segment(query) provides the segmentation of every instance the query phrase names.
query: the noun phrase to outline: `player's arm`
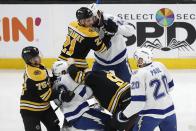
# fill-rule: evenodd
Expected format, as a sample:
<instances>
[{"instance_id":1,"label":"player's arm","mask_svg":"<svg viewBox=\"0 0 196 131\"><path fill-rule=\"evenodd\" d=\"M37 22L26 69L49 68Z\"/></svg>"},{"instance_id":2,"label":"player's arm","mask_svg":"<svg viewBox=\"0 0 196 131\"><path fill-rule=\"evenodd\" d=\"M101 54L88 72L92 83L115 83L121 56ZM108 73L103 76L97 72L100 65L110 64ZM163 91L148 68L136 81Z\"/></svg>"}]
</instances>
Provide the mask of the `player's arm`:
<instances>
[{"instance_id":1,"label":"player's arm","mask_svg":"<svg viewBox=\"0 0 196 131\"><path fill-rule=\"evenodd\" d=\"M109 15L105 14L107 15L104 15L104 19L108 22L110 22L106 25L105 26L106 28L112 24L111 22L115 23L116 24L116 28L115 26L111 27L117 31L114 33L117 33L127 37L132 36L135 31L135 26L132 24L128 22L117 17L116 17Z\"/></svg>"},{"instance_id":2,"label":"player's arm","mask_svg":"<svg viewBox=\"0 0 196 131\"><path fill-rule=\"evenodd\" d=\"M109 49L111 45L110 46L110 41L112 37L113 36L109 34L105 34L103 38L101 40L98 35L95 37L94 37L87 39L89 41L87 41L89 44L91 49L93 49L93 50L101 53Z\"/></svg>"},{"instance_id":3,"label":"player's arm","mask_svg":"<svg viewBox=\"0 0 196 131\"><path fill-rule=\"evenodd\" d=\"M110 123L111 126L116 128L120 130L125 130L125 128L129 125L130 125L130 121L132 121L131 123L134 123L138 116L138 114L137 113L141 111L143 108L145 104L146 97L145 92L145 84L144 84L140 82L144 82L144 79L141 77L136 76L138 75L133 75L130 83L131 85L131 101L127 107L123 110L120 111L115 114L114 115Z\"/></svg>"},{"instance_id":4,"label":"player's arm","mask_svg":"<svg viewBox=\"0 0 196 131\"><path fill-rule=\"evenodd\" d=\"M82 71L78 69L80 68L78 68L73 64L69 66L67 70L67 71L72 79L77 83L82 83L84 79L85 75L86 74Z\"/></svg>"},{"instance_id":5,"label":"player's arm","mask_svg":"<svg viewBox=\"0 0 196 131\"><path fill-rule=\"evenodd\" d=\"M29 87L31 87L31 90L35 91L36 95L37 93L39 97L44 101L49 101L57 98L58 97L58 93L52 90L51 85L49 79L48 73L47 73L46 69L42 69L36 68L28 67L26 71L27 74L29 79L28 80Z\"/></svg>"},{"instance_id":6,"label":"player's arm","mask_svg":"<svg viewBox=\"0 0 196 131\"><path fill-rule=\"evenodd\" d=\"M165 66L166 65L164 65L160 63L164 71L165 76L163 77L165 80L166 83L167 81L168 86L166 86L167 88L168 93L169 92L173 90L174 86L174 82L172 77L168 70Z\"/></svg>"},{"instance_id":7,"label":"player's arm","mask_svg":"<svg viewBox=\"0 0 196 131\"><path fill-rule=\"evenodd\" d=\"M122 114L128 118L141 111L144 107L146 99L145 84L145 74L139 72L134 75L133 76L130 83L131 85L131 100L130 104L126 107L122 113L124 113Z\"/></svg>"},{"instance_id":8,"label":"player's arm","mask_svg":"<svg viewBox=\"0 0 196 131\"><path fill-rule=\"evenodd\" d=\"M128 105L128 106L123 109L124 110L119 111L115 114L114 114L112 119L111 120L109 124L113 127L114 127L119 130L125 130L128 125L130 126L130 123L134 123L138 116L138 112L140 112L143 108L145 104L146 97L145 92L145 84L143 84L144 80L143 78L138 76L139 75L134 74L132 77L130 84L131 84L131 101Z\"/></svg>"},{"instance_id":9,"label":"player's arm","mask_svg":"<svg viewBox=\"0 0 196 131\"><path fill-rule=\"evenodd\" d=\"M49 83L48 79L45 79L41 81L34 81L30 82L35 85L34 86L36 87L36 92L38 95L42 100L47 102L52 100L57 99L61 101L68 102L70 102L74 96L75 94L67 90L60 90L66 87L63 85L59 85L58 89L53 89L51 86L50 81Z\"/></svg>"},{"instance_id":10,"label":"player's arm","mask_svg":"<svg viewBox=\"0 0 196 131\"><path fill-rule=\"evenodd\" d=\"M122 20L118 20L117 22L119 26L118 27L118 32L116 32L124 36L128 37L133 35L135 31L135 26L130 23L127 22Z\"/></svg>"},{"instance_id":11,"label":"player's arm","mask_svg":"<svg viewBox=\"0 0 196 131\"><path fill-rule=\"evenodd\" d=\"M73 64L69 66L67 70L67 71L72 79L76 82L78 83L82 83L81 82L86 84L87 86L91 86L97 83L94 82L98 80L95 79L100 79L98 74L97 76L95 72L94 74L94 71L90 71L85 73L81 71Z\"/></svg>"},{"instance_id":12,"label":"player's arm","mask_svg":"<svg viewBox=\"0 0 196 131\"><path fill-rule=\"evenodd\" d=\"M32 90L36 91L34 93L38 94L39 97L44 101L49 101L55 99L55 95L57 97L55 93L56 92L53 92L51 87L50 86L50 85L46 79L29 79L28 82L29 85L31 85Z\"/></svg>"}]
</instances>

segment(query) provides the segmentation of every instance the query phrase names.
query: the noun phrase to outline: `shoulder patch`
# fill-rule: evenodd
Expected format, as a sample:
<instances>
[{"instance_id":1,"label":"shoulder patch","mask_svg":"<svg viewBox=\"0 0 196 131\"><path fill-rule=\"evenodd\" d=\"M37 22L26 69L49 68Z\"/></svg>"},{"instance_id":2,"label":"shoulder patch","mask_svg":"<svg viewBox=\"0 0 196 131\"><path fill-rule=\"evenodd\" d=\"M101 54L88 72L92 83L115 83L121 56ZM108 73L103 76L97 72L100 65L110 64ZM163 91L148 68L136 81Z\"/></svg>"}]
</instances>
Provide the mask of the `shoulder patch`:
<instances>
[{"instance_id":1,"label":"shoulder patch","mask_svg":"<svg viewBox=\"0 0 196 131\"><path fill-rule=\"evenodd\" d=\"M41 73L41 71L37 70L35 70L34 73L34 75L40 75Z\"/></svg>"},{"instance_id":2,"label":"shoulder patch","mask_svg":"<svg viewBox=\"0 0 196 131\"><path fill-rule=\"evenodd\" d=\"M26 69L26 73L29 78L35 81L41 81L46 79L47 77L47 73L45 69L41 69L36 67L34 67L27 65Z\"/></svg>"},{"instance_id":3,"label":"shoulder patch","mask_svg":"<svg viewBox=\"0 0 196 131\"><path fill-rule=\"evenodd\" d=\"M80 24L76 21L72 22L69 24L69 27L73 29L75 31L81 35L85 37L97 37L99 34L91 28L90 27L86 27L79 25Z\"/></svg>"}]
</instances>

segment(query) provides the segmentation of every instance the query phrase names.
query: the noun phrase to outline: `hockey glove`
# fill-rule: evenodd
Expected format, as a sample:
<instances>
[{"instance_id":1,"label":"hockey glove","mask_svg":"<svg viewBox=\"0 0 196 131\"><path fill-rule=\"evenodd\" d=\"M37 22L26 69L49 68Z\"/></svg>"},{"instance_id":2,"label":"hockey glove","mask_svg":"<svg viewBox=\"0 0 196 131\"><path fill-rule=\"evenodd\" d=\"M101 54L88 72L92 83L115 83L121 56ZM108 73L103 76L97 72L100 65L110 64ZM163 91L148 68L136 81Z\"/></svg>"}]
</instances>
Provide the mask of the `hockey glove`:
<instances>
[{"instance_id":1,"label":"hockey glove","mask_svg":"<svg viewBox=\"0 0 196 131\"><path fill-rule=\"evenodd\" d=\"M105 21L104 22L104 31L106 34L115 35L115 34L118 30L118 26L113 20L109 19Z\"/></svg>"},{"instance_id":2,"label":"hockey glove","mask_svg":"<svg viewBox=\"0 0 196 131\"><path fill-rule=\"evenodd\" d=\"M108 124L110 124L110 128L111 127L117 130L121 131L125 130L129 122L129 119L125 117L123 113L122 112L121 110L120 112L118 112L114 115L113 116L113 117Z\"/></svg>"},{"instance_id":3,"label":"hockey glove","mask_svg":"<svg viewBox=\"0 0 196 131\"><path fill-rule=\"evenodd\" d=\"M66 89L65 91L64 88L65 88L64 85L62 85L59 87L60 91L59 96L59 100L63 102L69 102L74 98L75 94L73 91L70 91Z\"/></svg>"}]
</instances>

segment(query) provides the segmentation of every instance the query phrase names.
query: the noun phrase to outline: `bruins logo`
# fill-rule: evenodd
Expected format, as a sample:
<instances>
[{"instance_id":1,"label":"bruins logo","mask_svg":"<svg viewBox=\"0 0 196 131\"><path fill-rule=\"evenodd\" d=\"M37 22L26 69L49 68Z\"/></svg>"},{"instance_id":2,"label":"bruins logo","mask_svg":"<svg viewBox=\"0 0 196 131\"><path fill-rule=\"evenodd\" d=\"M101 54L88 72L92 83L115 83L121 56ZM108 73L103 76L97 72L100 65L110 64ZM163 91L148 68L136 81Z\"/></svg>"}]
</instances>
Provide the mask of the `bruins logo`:
<instances>
[{"instance_id":1,"label":"bruins logo","mask_svg":"<svg viewBox=\"0 0 196 131\"><path fill-rule=\"evenodd\" d=\"M94 30L90 28L89 27L89 32L94 32Z\"/></svg>"},{"instance_id":2,"label":"bruins logo","mask_svg":"<svg viewBox=\"0 0 196 131\"><path fill-rule=\"evenodd\" d=\"M34 75L40 75L41 73L41 71L37 70L35 72L34 70Z\"/></svg>"}]
</instances>

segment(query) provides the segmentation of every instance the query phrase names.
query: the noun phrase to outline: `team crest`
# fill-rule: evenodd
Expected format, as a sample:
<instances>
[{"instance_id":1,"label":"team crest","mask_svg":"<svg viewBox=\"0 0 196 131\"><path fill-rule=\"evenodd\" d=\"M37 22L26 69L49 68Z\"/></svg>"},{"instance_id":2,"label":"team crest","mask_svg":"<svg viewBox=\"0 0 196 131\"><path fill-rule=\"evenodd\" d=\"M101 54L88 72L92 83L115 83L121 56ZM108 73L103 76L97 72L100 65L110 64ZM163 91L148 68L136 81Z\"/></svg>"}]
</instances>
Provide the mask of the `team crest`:
<instances>
[{"instance_id":1,"label":"team crest","mask_svg":"<svg viewBox=\"0 0 196 131\"><path fill-rule=\"evenodd\" d=\"M34 75L40 75L41 73L41 71L37 70L35 72L34 70Z\"/></svg>"}]
</instances>

